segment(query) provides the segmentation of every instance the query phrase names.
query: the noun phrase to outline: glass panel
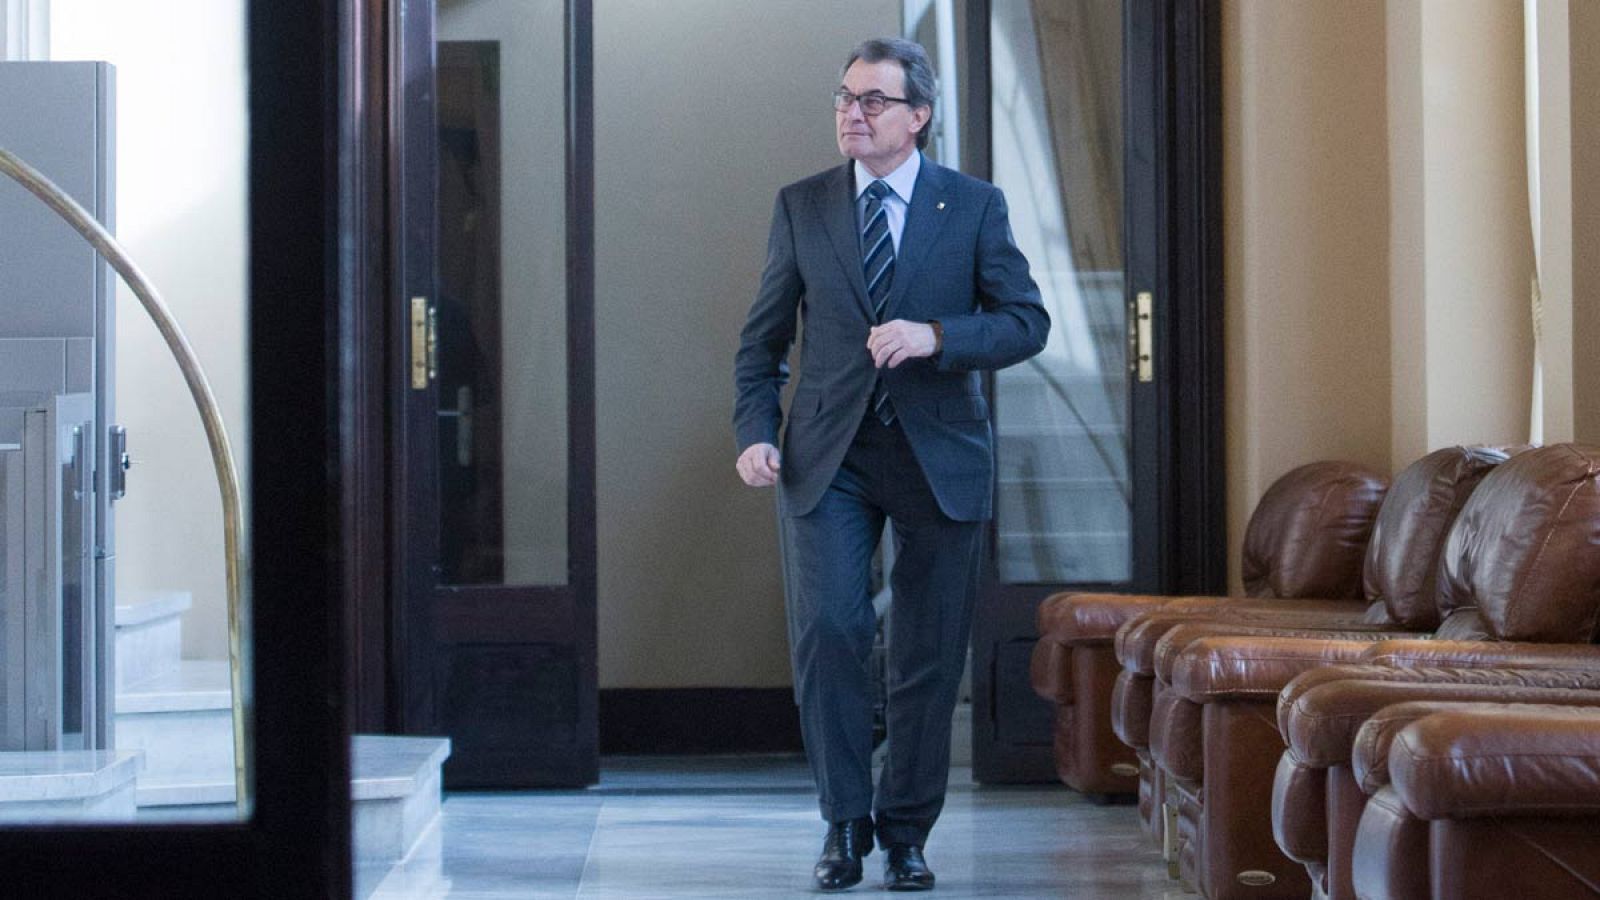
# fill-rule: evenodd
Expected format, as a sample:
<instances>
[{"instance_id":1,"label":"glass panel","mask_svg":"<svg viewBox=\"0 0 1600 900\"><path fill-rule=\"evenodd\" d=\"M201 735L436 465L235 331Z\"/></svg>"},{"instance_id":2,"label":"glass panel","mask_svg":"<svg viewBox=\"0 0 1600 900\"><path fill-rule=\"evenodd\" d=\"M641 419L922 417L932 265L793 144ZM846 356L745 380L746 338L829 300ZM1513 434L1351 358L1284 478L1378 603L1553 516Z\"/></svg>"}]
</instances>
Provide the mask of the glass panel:
<instances>
[{"instance_id":1,"label":"glass panel","mask_svg":"<svg viewBox=\"0 0 1600 900\"><path fill-rule=\"evenodd\" d=\"M928 157L951 169L963 170L961 103L967 94L966 74L960 62L968 58L967 0L905 0L905 37L921 44L927 52L938 78L939 92L930 140L923 151Z\"/></svg>"},{"instance_id":2,"label":"glass panel","mask_svg":"<svg viewBox=\"0 0 1600 900\"><path fill-rule=\"evenodd\" d=\"M249 808L237 801L233 709L249 706L233 689L249 678L231 667L229 558L241 566L246 552L225 538L224 505L200 406L225 430L238 485L247 485L247 106L243 0L53 0L13 5L0 46L0 145L57 185L115 237L188 339L213 403L199 404L186 387L178 354L163 339L144 300L94 252L83 236L25 188L23 169L0 180L0 449L0 824L86 821L233 821ZM137 462L125 471L125 447Z\"/></svg>"},{"instance_id":3,"label":"glass panel","mask_svg":"<svg viewBox=\"0 0 1600 900\"><path fill-rule=\"evenodd\" d=\"M557 0L440 0L438 12L439 247L438 272L440 537L442 581L455 584L565 584L567 572L567 445L563 4Z\"/></svg>"},{"instance_id":4,"label":"glass panel","mask_svg":"<svg viewBox=\"0 0 1600 900\"><path fill-rule=\"evenodd\" d=\"M996 422L999 445L998 556L1001 579L1013 583L1122 582L1130 577L1130 479L1122 211L1121 4L1092 0L993 0L991 49L993 180L1008 196L1015 239L1030 261L1054 323L1048 346L1039 356L996 375Z\"/></svg>"}]
</instances>

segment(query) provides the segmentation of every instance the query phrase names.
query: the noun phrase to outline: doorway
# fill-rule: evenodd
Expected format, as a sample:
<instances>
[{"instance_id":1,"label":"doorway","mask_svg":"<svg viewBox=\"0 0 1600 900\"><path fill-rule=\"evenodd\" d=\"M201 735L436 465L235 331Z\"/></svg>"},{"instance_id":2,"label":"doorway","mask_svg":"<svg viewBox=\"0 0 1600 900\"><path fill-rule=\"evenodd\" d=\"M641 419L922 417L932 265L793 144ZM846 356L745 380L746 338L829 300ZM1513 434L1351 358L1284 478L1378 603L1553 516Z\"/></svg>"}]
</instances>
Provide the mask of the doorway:
<instances>
[{"instance_id":1,"label":"doorway","mask_svg":"<svg viewBox=\"0 0 1600 900\"><path fill-rule=\"evenodd\" d=\"M1196 559L1221 548L1219 477L1172 479L1185 465L1215 474L1221 447L1197 427L1183 447L1171 441L1213 373L1185 368L1183 341L1217 350L1195 293L1169 289L1176 264L1217 252L1200 231L1169 228L1189 195L1169 188L1183 139L1162 85L1172 78L1178 29L1199 27L1212 12L1199 1L1172 13L1140 0L1106 10L1106 3L837 1L835 12L708 0L663 4L632 0L443 0L394 7L403 47L391 82L400 135L391 164L403 233L386 307L399 453L391 460L397 565L389 632L368 640L390 656L386 721L403 731L452 735L451 787L581 784L594 779L607 699L661 733L768 734L793 715L772 496L741 487L732 471L730 356L760 270L773 193L781 185L837 164L826 97L846 50L868 34L910 32L936 54L951 113L932 151L942 161L996 181L1043 166L1048 184L1001 183L1014 201L1047 197L1029 220L1041 274L1058 282L1060 342L1037 367L992 378L1003 471L984 607L974 645L974 764L986 780L1048 779L1049 708L1026 695L1033 608L1051 591L1071 584L1155 590L1221 578L1173 550L1194 542ZM1204 535L1181 510L1208 502L1215 487L1216 532ZM1141 320L1159 362L1146 382L1135 368ZM1017 86L1054 84L1066 58L1069 88L1017 96ZM1036 111L1028 142L999 133ZM1214 100L1215 85L1202 79L1184 90ZM999 60L1008 53L1012 82L1001 84ZM1138 294L1153 297L1142 320Z\"/></svg>"}]
</instances>

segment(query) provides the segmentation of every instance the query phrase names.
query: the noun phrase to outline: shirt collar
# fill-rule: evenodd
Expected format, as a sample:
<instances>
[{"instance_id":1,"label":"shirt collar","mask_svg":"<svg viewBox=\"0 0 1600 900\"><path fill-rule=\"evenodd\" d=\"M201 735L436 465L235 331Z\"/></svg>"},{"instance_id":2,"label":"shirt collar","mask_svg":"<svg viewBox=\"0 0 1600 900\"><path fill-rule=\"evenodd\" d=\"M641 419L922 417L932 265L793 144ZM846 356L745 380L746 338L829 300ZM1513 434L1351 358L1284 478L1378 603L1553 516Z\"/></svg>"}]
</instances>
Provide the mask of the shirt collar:
<instances>
[{"instance_id":1,"label":"shirt collar","mask_svg":"<svg viewBox=\"0 0 1600 900\"><path fill-rule=\"evenodd\" d=\"M922 162L922 155L920 151L914 151L903 163L883 179L899 198L909 205ZM858 199L875 178L860 161L854 162L855 196Z\"/></svg>"}]
</instances>

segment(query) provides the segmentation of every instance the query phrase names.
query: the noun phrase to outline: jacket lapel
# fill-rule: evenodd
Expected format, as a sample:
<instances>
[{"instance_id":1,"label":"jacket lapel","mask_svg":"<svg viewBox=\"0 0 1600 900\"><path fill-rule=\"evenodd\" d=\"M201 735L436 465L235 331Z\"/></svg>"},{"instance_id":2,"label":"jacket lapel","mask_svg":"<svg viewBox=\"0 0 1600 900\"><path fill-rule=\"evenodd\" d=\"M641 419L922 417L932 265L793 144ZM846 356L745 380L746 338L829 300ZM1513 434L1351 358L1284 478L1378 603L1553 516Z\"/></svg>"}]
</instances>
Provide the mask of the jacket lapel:
<instances>
[{"instance_id":1,"label":"jacket lapel","mask_svg":"<svg viewBox=\"0 0 1600 900\"><path fill-rule=\"evenodd\" d=\"M847 163L835 169L833 175L824 181L820 195L814 194L813 199L838 260L852 288L860 308L870 321L872 317L872 310L868 299L852 194L851 164Z\"/></svg>"},{"instance_id":2,"label":"jacket lapel","mask_svg":"<svg viewBox=\"0 0 1600 900\"><path fill-rule=\"evenodd\" d=\"M885 305L884 317L886 321L895 318L907 286L914 278L918 267L937 237L950 211L945 173L943 168L924 157L913 192L896 258L892 284Z\"/></svg>"}]
</instances>

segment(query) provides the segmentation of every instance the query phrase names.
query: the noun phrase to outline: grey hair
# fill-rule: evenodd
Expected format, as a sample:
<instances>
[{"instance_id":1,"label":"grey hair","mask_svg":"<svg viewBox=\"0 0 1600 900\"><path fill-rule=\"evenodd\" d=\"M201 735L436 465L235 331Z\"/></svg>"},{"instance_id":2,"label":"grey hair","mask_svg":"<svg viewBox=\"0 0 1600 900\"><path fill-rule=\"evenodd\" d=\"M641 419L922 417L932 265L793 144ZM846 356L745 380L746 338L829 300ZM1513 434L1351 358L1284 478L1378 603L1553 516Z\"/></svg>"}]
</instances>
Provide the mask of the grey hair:
<instances>
[{"instance_id":1,"label":"grey hair","mask_svg":"<svg viewBox=\"0 0 1600 900\"><path fill-rule=\"evenodd\" d=\"M841 77L857 60L872 64L887 61L899 62L905 77L905 98L912 108L925 107L929 109L929 123L917 133L917 149L925 148L931 136L931 126L938 90L938 82L926 51L919 43L899 38L877 38L862 42L853 50L841 70Z\"/></svg>"}]
</instances>

